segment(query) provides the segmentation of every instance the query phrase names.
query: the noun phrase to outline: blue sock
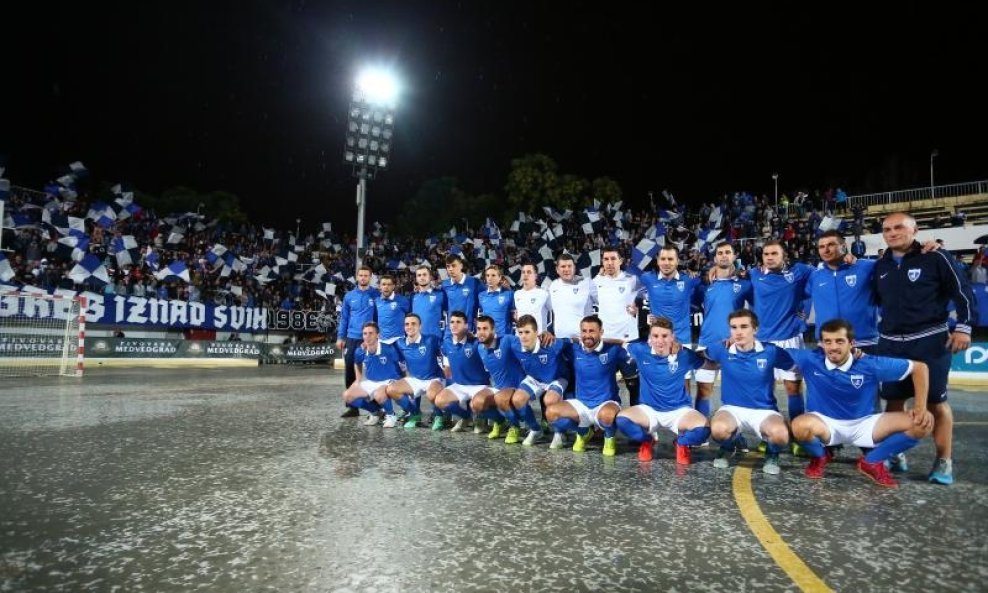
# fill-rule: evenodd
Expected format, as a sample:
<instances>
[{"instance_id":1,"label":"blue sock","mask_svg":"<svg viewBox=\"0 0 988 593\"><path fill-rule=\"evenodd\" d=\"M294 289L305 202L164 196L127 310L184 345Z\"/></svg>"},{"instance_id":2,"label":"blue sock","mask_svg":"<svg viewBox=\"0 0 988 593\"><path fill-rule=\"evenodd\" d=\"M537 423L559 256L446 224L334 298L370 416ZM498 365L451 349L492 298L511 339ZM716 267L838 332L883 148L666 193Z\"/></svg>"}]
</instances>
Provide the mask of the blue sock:
<instances>
[{"instance_id":1,"label":"blue sock","mask_svg":"<svg viewBox=\"0 0 988 593\"><path fill-rule=\"evenodd\" d=\"M421 406L422 396L419 395L414 398L414 406L410 412L415 415L421 415Z\"/></svg>"},{"instance_id":2,"label":"blue sock","mask_svg":"<svg viewBox=\"0 0 988 593\"><path fill-rule=\"evenodd\" d=\"M915 446L919 441L903 432L898 432L890 435L882 441L864 457L865 461L869 463L876 463L890 458Z\"/></svg>"},{"instance_id":3,"label":"blue sock","mask_svg":"<svg viewBox=\"0 0 988 593\"><path fill-rule=\"evenodd\" d=\"M578 426L575 430L577 434L578 434L582 437L584 437L589 433L590 429L590 427L580 427ZM613 425L612 424L612 429L614 429Z\"/></svg>"},{"instance_id":4,"label":"blue sock","mask_svg":"<svg viewBox=\"0 0 988 593\"><path fill-rule=\"evenodd\" d=\"M380 406L374 401L368 398L360 398L353 401L352 406L357 408L362 409L372 414L376 414L380 410Z\"/></svg>"},{"instance_id":5,"label":"blue sock","mask_svg":"<svg viewBox=\"0 0 988 593\"><path fill-rule=\"evenodd\" d=\"M711 405L709 397L704 399L697 398L695 404L695 409L705 417L709 418L711 411Z\"/></svg>"},{"instance_id":6,"label":"blue sock","mask_svg":"<svg viewBox=\"0 0 988 593\"><path fill-rule=\"evenodd\" d=\"M698 427L696 428L690 429L680 434L677 439L677 444L689 446L698 446L706 442L710 434L710 427Z\"/></svg>"},{"instance_id":7,"label":"blue sock","mask_svg":"<svg viewBox=\"0 0 988 593\"><path fill-rule=\"evenodd\" d=\"M399 407L405 411L410 414L414 414L414 407L415 405L413 399L408 395L404 393L397 401Z\"/></svg>"},{"instance_id":8,"label":"blue sock","mask_svg":"<svg viewBox=\"0 0 988 593\"><path fill-rule=\"evenodd\" d=\"M767 453L769 453L777 455L783 451L783 446L777 445L769 441L766 441L766 449Z\"/></svg>"},{"instance_id":9,"label":"blue sock","mask_svg":"<svg viewBox=\"0 0 988 593\"><path fill-rule=\"evenodd\" d=\"M541 426L536 418L535 414L530 405L525 405L523 408L517 411L519 415L525 422L529 429L535 431L541 432Z\"/></svg>"},{"instance_id":10,"label":"blue sock","mask_svg":"<svg viewBox=\"0 0 988 593\"><path fill-rule=\"evenodd\" d=\"M640 426L631 419L626 417L618 416L616 420L617 428L629 438L627 439L637 442L651 441L652 439L651 435L646 432L646 429Z\"/></svg>"},{"instance_id":11,"label":"blue sock","mask_svg":"<svg viewBox=\"0 0 988 593\"><path fill-rule=\"evenodd\" d=\"M387 415L394 415L394 411L393 400L387 398L383 404L379 404L384 410Z\"/></svg>"},{"instance_id":12,"label":"blue sock","mask_svg":"<svg viewBox=\"0 0 988 593\"><path fill-rule=\"evenodd\" d=\"M799 441L799 443L810 456L815 458L824 457L825 455L825 448L823 442L817 437L815 437L808 441Z\"/></svg>"},{"instance_id":13,"label":"blue sock","mask_svg":"<svg viewBox=\"0 0 988 593\"><path fill-rule=\"evenodd\" d=\"M504 420L504 416L495 408L489 408L482 412L479 417L486 420L493 422L500 422Z\"/></svg>"},{"instance_id":14,"label":"blue sock","mask_svg":"<svg viewBox=\"0 0 988 593\"><path fill-rule=\"evenodd\" d=\"M576 421L566 417L560 417L560 418L551 423L555 432L559 433L563 433L577 430L578 424Z\"/></svg>"},{"instance_id":15,"label":"blue sock","mask_svg":"<svg viewBox=\"0 0 988 593\"><path fill-rule=\"evenodd\" d=\"M520 420L515 409L509 406L508 410L501 412L505 419L511 427L518 427L520 423Z\"/></svg>"},{"instance_id":16,"label":"blue sock","mask_svg":"<svg viewBox=\"0 0 988 593\"><path fill-rule=\"evenodd\" d=\"M788 395L788 408L790 421L803 414L804 412L804 403L802 394Z\"/></svg>"},{"instance_id":17,"label":"blue sock","mask_svg":"<svg viewBox=\"0 0 988 593\"><path fill-rule=\"evenodd\" d=\"M472 415L471 411L462 407L457 401L448 405L444 408L445 412L455 415L459 417L469 419Z\"/></svg>"},{"instance_id":18,"label":"blue sock","mask_svg":"<svg viewBox=\"0 0 988 593\"><path fill-rule=\"evenodd\" d=\"M605 438L613 438L615 435L617 430L617 426L614 422L608 425L602 423L602 427L604 434Z\"/></svg>"}]
</instances>

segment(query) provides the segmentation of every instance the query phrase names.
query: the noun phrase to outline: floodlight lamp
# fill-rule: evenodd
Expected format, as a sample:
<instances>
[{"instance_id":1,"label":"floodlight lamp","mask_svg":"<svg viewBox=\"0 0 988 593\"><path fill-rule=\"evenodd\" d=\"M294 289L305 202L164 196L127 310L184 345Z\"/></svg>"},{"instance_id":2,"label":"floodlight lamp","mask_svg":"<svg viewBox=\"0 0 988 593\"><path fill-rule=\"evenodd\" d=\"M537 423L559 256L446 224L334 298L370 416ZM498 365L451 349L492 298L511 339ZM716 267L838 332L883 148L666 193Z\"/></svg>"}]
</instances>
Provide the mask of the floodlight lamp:
<instances>
[{"instance_id":1,"label":"floodlight lamp","mask_svg":"<svg viewBox=\"0 0 988 593\"><path fill-rule=\"evenodd\" d=\"M383 138L387 140L390 140L392 136L392 130L388 128L385 128L382 133Z\"/></svg>"},{"instance_id":2,"label":"floodlight lamp","mask_svg":"<svg viewBox=\"0 0 988 593\"><path fill-rule=\"evenodd\" d=\"M377 165L376 164L377 158L376 156L372 154L367 157L368 165L373 166Z\"/></svg>"},{"instance_id":3,"label":"floodlight lamp","mask_svg":"<svg viewBox=\"0 0 988 593\"><path fill-rule=\"evenodd\" d=\"M393 105L397 97L398 87L396 79L387 71L380 69L369 69L361 73L357 79L357 90L368 103L379 105Z\"/></svg>"},{"instance_id":4,"label":"floodlight lamp","mask_svg":"<svg viewBox=\"0 0 988 593\"><path fill-rule=\"evenodd\" d=\"M382 169L386 168L387 164L388 161L386 157L382 156L378 158L378 167Z\"/></svg>"},{"instance_id":5,"label":"floodlight lamp","mask_svg":"<svg viewBox=\"0 0 988 593\"><path fill-rule=\"evenodd\" d=\"M368 144L368 140L365 138L360 138L358 141L358 148L362 149L366 148Z\"/></svg>"},{"instance_id":6,"label":"floodlight lamp","mask_svg":"<svg viewBox=\"0 0 988 593\"><path fill-rule=\"evenodd\" d=\"M354 153L351 151L346 151L345 154L345 160L348 162L353 162L353 161L355 157Z\"/></svg>"},{"instance_id":7,"label":"floodlight lamp","mask_svg":"<svg viewBox=\"0 0 988 593\"><path fill-rule=\"evenodd\" d=\"M370 150L376 153L379 149L379 144L376 140L372 140L369 145Z\"/></svg>"}]
</instances>

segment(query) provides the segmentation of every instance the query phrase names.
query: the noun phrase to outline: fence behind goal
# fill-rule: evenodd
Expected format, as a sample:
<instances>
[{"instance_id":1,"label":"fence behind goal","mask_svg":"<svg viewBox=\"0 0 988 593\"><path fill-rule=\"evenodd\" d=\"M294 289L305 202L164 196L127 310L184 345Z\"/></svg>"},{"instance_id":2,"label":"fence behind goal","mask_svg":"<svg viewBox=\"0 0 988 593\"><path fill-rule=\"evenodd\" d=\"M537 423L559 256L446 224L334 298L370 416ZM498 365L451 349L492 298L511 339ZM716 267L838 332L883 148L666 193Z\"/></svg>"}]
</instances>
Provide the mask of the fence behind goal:
<instances>
[{"instance_id":1,"label":"fence behind goal","mask_svg":"<svg viewBox=\"0 0 988 593\"><path fill-rule=\"evenodd\" d=\"M84 368L85 298L18 292L0 293L0 377L58 375L81 376Z\"/></svg>"}]
</instances>

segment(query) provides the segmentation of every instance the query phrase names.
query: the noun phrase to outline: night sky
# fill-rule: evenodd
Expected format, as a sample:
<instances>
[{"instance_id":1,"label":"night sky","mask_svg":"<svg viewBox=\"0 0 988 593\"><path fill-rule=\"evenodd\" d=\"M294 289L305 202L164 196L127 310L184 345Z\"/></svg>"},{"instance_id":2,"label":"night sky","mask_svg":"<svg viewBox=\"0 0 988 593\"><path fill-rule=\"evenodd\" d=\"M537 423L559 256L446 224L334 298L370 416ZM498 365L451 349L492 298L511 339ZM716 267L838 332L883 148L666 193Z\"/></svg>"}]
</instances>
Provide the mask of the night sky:
<instances>
[{"instance_id":1,"label":"night sky","mask_svg":"<svg viewBox=\"0 0 988 593\"><path fill-rule=\"evenodd\" d=\"M223 189L237 193L253 220L289 228L300 215L310 224L332 219L342 231L353 232L353 178L342 160L347 107L355 74L363 64L394 65L405 87L396 116L394 167L370 183L368 221L385 220L429 178L454 175L468 192L501 192L511 159L531 152L546 152L559 163L561 172L616 178L632 203L644 203L646 190L668 188L681 198L696 203L739 188L771 195L773 170L780 172L780 188L842 186L851 193L929 184L929 153L937 147L937 183L977 180L988 177L988 102L984 90L988 66L982 15L963 9L891 4L884 14L862 14L857 5L838 5L715 8L705 3L689 13L617 3L405 2L178 2L64 3L36 2L6 9L3 21L3 121L0 143L13 184L39 187L72 161L81 159L99 180L128 182L152 194L182 184L203 191Z\"/></svg>"}]
</instances>

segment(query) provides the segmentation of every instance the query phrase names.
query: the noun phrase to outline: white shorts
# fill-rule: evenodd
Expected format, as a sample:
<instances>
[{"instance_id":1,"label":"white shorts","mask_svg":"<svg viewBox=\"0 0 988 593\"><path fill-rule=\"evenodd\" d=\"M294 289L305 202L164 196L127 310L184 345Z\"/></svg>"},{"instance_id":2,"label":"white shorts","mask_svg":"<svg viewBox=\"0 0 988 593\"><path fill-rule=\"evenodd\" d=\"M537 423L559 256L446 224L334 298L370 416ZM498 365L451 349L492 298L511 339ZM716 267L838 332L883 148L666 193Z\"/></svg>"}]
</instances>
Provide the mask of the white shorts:
<instances>
[{"instance_id":1,"label":"white shorts","mask_svg":"<svg viewBox=\"0 0 988 593\"><path fill-rule=\"evenodd\" d=\"M768 342L782 348L802 349L804 346L804 341L801 334L785 340L772 340ZM798 369L795 371L775 369L774 376L776 380L793 381L801 380L802 376Z\"/></svg>"},{"instance_id":2,"label":"white shorts","mask_svg":"<svg viewBox=\"0 0 988 593\"><path fill-rule=\"evenodd\" d=\"M732 416L740 431L747 431L761 436L761 426L765 420L776 415L782 420L782 416L778 411L772 410L756 409L730 405L722 405L716 413L725 412Z\"/></svg>"},{"instance_id":3,"label":"white shorts","mask_svg":"<svg viewBox=\"0 0 988 593\"><path fill-rule=\"evenodd\" d=\"M560 378L555 380L550 383L543 383L530 376L526 376L519 387L529 393L531 400L535 400L549 390L555 391L561 395L564 395L568 383L566 379Z\"/></svg>"},{"instance_id":4,"label":"white shorts","mask_svg":"<svg viewBox=\"0 0 988 593\"><path fill-rule=\"evenodd\" d=\"M363 380L359 382L359 387L363 390L369 395L373 395L374 391L382 387L386 387L395 381L393 380L377 381L367 380Z\"/></svg>"},{"instance_id":5,"label":"white shorts","mask_svg":"<svg viewBox=\"0 0 988 593\"><path fill-rule=\"evenodd\" d=\"M403 379L405 380L412 389L412 395L416 397L420 396L427 392L430 385L431 385L436 381L441 387L445 385L445 381L439 378L427 379L420 379L408 376Z\"/></svg>"},{"instance_id":6,"label":"white shorts","mask_svg":"<svg viewBox=\"0 0 988 593\"><path fill-rule=\"evenodd\" d=\"M579 427L583 428L593 426L603 428L598 419L599 412L606 406L615 405L620 409L620 403L609 401L594 407L590 408L578 399L570 399L565 402L569 404L576 410L579 416Z\"/></svg>"},{"instance_id":7,"label":"white shorts","mask_svg":"<svg viewBox=\"0 0 988 593\"><path fill-rule=\"evenodd\" d=\"M701 368L693 371L693 375L697 383L712 384L716 381L718 370L716 369L707 369ZM696 351L697 353L701 353L707 348L703 346L697 346Z\"/></svg>"},{"instance_id":8,"label":"white shorts","mask_svg":"<svg viewBox=\"0 0 988 593\"><path fill-rule=\"evenodd\" d=\"M490 389L489 385L463 385L454 383L447 386L446 389L455 394L461 407L465 407L476 394L485 389Z\"/></svg>"},{"instance_id":9,"label":"white shorts","mask_svg":"<svg viewBox=\"0 0 988 593\"><path fill-rule=\"evenodd\" d=\"M649 424L647 432L654 433L661 427L677 435L679 434L678 426L682 417L693 410L690 406L685 406L669 411L660 412L645 404L640 404L629 409L642 411L648 419Z\"/></svg>"},{"instance_id":10,"label":"white shorts","mask_svg":"<svg viewBox=\"0 0 988 593\"><path fill-rule=\"evenodd\" d=\"M875 446L873 438L874 430L881 414L873 414L862 418L850 420L844 420L831 418L816 412L809 412L822 420L832 435L826 446L848 444L859 447L871 448Z\"/></svg>"}]
</instances>

